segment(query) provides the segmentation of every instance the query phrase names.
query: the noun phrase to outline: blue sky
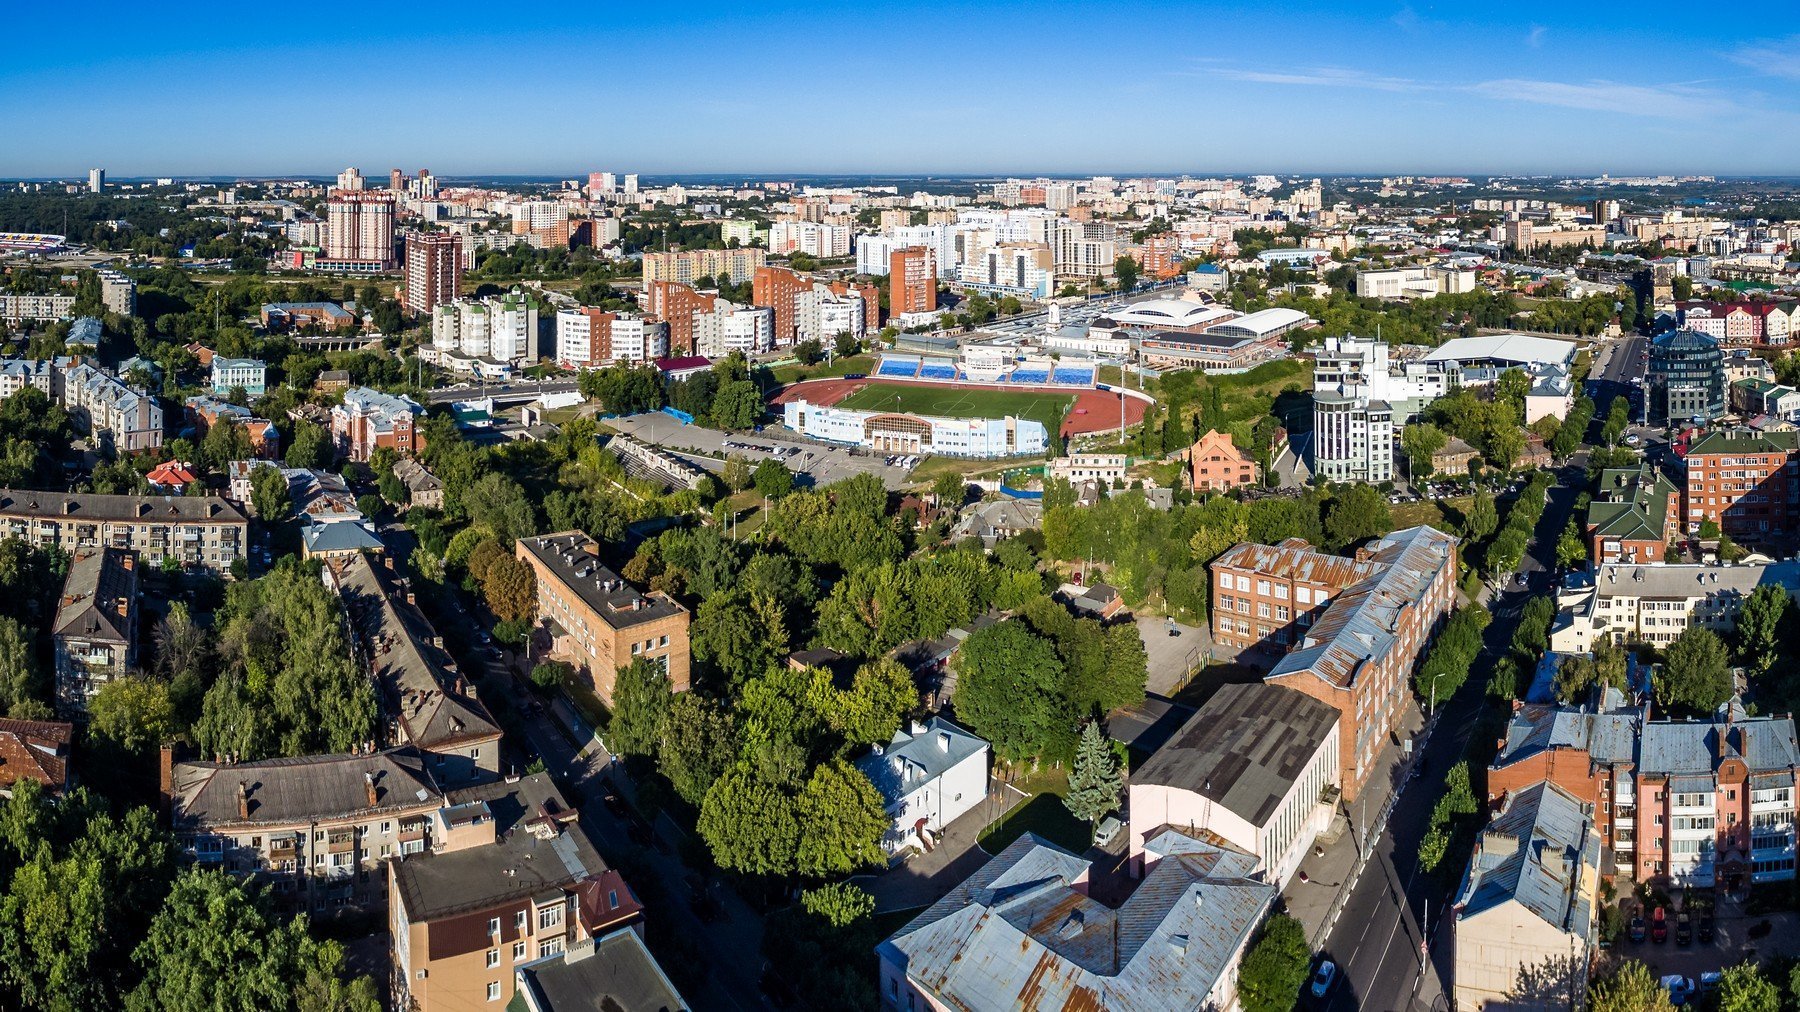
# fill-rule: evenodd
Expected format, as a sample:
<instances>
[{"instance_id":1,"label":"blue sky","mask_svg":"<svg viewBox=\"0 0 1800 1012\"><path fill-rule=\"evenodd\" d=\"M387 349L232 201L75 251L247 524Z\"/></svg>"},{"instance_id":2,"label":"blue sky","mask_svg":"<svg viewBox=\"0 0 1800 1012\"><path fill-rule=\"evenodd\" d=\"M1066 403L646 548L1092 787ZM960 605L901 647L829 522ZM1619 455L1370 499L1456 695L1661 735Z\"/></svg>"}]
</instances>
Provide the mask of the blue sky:
<instances>
[{"instance_id":1,"label":"blue sky","mask_svg":"<svg viewBox=\"0 0 1800 1012\"><path fill-rule=\"evenodd\" d=\"M177 6L103 2L81 5L18 4L6 14L10 36L41 41L11 48L0 70L0 177L79 175L98 164L115 176L326 173L354 163L370 174L425 166L442 175L513 173L580 175L590 170L745 173L1312 172L1665 172L1800 175L1800 26L1792 0L1703 7L1659 1L1549 4L1317 2L898 3L696 2L381 5L341 7L193 2Z\"/></svg>"}]
</instances>

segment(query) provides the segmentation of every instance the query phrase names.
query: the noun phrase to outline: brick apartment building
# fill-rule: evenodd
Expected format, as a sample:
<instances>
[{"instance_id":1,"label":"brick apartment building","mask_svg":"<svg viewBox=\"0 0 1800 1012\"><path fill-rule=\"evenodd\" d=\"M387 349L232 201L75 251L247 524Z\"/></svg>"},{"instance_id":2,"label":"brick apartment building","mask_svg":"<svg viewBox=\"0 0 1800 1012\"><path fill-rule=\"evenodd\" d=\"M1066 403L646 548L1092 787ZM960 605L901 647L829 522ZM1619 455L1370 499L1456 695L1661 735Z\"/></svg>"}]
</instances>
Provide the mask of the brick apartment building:
<instances>
[{"instance_id":1,"label":"brick apartment building","mask_svg":"<svg viewBox=\"0 0 1800 1012\"><path fill-rule=\"evenodd\" d=\"M606 865L579 825L577 810L568 805L547 774L540 773L509 782L498 782L451 792L431 817L430 849L390 864L390 937L394 1006L425 1012L479 1008L505 1009L514 1000L517 969L535 961L585 949L596 938L642 921L642 907L621 875Z\"/></svg>"},{"instance_id":2,"label":"brick apartment building","mask_svg":"<svg viewBox=\"0 0 1800 1012\"><path fill-rule=\"evenodd\" d=\"M517 541L516 555L533 568L537 590L537 616L549 638L547 655L570 662L589 679L601 700L611 706L616 672L641 656L662 665L674 691L685 691L690 685L689 611L662 591L639 591L597 560L598 544L582 532L562 532Z\"/></svg>"},{"instance_id":3,"label":"brick apartment building","mask_svg":"<svg viewBox=\"0 0 1800 1012\"><path fill-rule=\"evenodd\" d=\"M880 309L877 289L872 285L858 285L845 282L823 282L786 268L765 266L758 269L752 277L752 305L773 309L774 316L774 338L777 346L784 347L809 338L829 342L837 328L819 328L832 333L809 332L818 313L816 303L831 298L848 299L854 296L861 301L863 332L872 333L880 328Z\"/></svg>"},{"instance_id":4,"label":"brick apartment building","mask_svg":"<svg viewBox=\"0 0 1800 1012\"><path fill-rule=\"evenodd\" d=\"M331 409L331 433L338 452L355 461L367 462L378 447L391 447L401 456L410 456L424 447L416 429L416 418L423 413L423 408L409 397L384 394L366 387L355 387L345 391L343 401Z\"/></svg>"},{"instance_id":5,"label":"brick apartment building","mask_svg":"<svg viewBox=\"0 0 1800 1012\"><path fill-rule=\"evenodd\" d=\"M1775 532L1787 531L1800 513L1800 460L1796 460L1800 432L1758 432L1742 429L1720 429L1707 432L1691 444L1685 457L1685 491L1682 519L1686 533L1697 534L1703 521L1711 520L1736 539L1757 540Z\"/></svg>"},{"instance_id":6,"label":"brick apartment building","mask_svg":"<svg viewBox=\"0 0 1800 1012\"><path fill-rule=\"evenodd\" d=\"M1196 441L1187 453L1190 471L1190 487L1196 491L1224 491L1254 484L1260 479L1260 468L1246 452L1236 447L1229 434L1210 429Z\"/></svg>"},{"instance_id":7,"label":"brick apartment building","mask_svg":"<svg viewBox=\"0 0 1800 1012\"><path fill-rule=\"evenodd\" d=\"M1653 465L1646 464L1638 468L1605 469L1602 474L1598 493L1590 506L1586 521L1586 533L1591 558L1597 563L1657 563L1663 560L1668 547L1679 534L1681 490Z\"/></svg>"},{"instance_id":8,"label":"brick apartment building","mask_svg":"<svg viewBox=\"0 0 1800 1012\"><path fill-rule=\"evenodd\" d=\"M646 287L645 311L661 319L668 327L668 355L682 358L696 353L695 314L712 313L718 297L712 294L700 293L689 285L672 281L654 281Z\"/></svg>"},{"instance_id":9,"label":"brick apartment building","mask_svg":"<svg viewBox=\"0 0 1800 1012\"><path fill-rule=\"evenodd\" d=\"M1340 765L1345 795L1352 800L1360 794L1374 760L1410 705L1409 676L1437 628L1456 604L1457 539L1426 525L1392 533L1359 549L1353 559L1325 554L1295 537L1273 547L1246 543L1234 546L1213 561L1213 636L1222 645L1244 649L1261 647L1284 653L1266 678L1336 707L1340 713Z\"/></svg>"},{"instance_id":10,"label":"brick apartment building","mask_svg":"<svg viewBox=\"0 0 1800 1012\"><path fill-rule=\"evenodd\" d=\"M406 307L414 314L429 315L440 305L455 301L461 294L463 236L453 232L409 232L405 237Z\"/></svg>"},{"instance_id":11,"label":"brick apartment building","mask_svg":"<svg viewBox=\"0 0 1800 1012\"><path fill-rule=\"evenodd\" d=\"M1603 872L1661 885L1739 888L1745 884L1792 880L1795 874L1795 792L1800 753L1791 716L1748 717L1735 702L1725 711L1706 720L1650 721L1648 703L1634 704L1610 688L1582 708L1515 704L1513 717L1487 776L1490 801L1540 782L1552 782L1590 806L1605 849Z\"/></svg>"},{"instance_id":12,"label":"brick apartment building","mask_svg":"<svg viewBox=\"0 0 1800 1012\"><path fill-rule=\"evenodd\" d=\"M125 496L0 489L0 538L17 537L38 548L56 546L69 553L104 547L135 550L142 565L160 565L167 559L220 576L229 575L233 561L246 558L248 517L225 499L211 497Z\"/></svg>"},{"instance_id":13,"label":"brick apartment building","mask_svg":"<svg viewBox=\"0 0 1800 1012\"><path fill-rule=\"evenodd\" d=\"M176 761L171 747L161 753L160 792L177 843L197 864L270 883L277 903L288 910L317 912L346 907L379 908L387 898L386 861L404 854L423 852L430 844L432 818L443 805L443 794L429 772L428 757L410 748L354 754L284 758L242 763Z\"/></svg>"},{"instance_id":14,"label":"brick apartment building","mask_svg":"<svg viewBox=\"0 0 1800 1012\"><path fill-rule=\"evenodd\" d=\"M925 246L912 246L893 250L890 254L889 271L889 316L934 312L937 308L937 273L934 250Z\"/></svg>"}]
</instances>

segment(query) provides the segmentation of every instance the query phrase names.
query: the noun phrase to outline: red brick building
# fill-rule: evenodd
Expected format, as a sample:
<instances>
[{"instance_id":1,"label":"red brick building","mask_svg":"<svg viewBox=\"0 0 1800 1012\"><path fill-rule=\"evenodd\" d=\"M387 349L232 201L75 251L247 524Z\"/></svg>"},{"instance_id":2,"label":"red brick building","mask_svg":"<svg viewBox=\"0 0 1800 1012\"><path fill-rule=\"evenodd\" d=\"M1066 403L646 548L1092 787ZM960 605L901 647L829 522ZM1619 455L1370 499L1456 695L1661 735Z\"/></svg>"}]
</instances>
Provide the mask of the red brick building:
<instances>
[{"instance_id":1,"label":"red brick building","mask_svg":"<svg viewBox=\"0 0 1800 1012\"><path fill-rule=\"evenodd\" d=\"M673 357L692 356L695 348L694 316L698 313L712 313L718 296L698 292L690 285L669 281L653 281L646 288L646 311L664 321L668 327L669 355Z\"/></svg>"},{"instance_id":2,"label":"red brick building","mask_svg":"<svg viewBox=\"0 0 1800 1012\"><path fill-rule=\"evenodd\" d=\"M1409 677L1436 630L1456 604L1457 539L1425 525L1394 532L1358 550L1354 559L1324 554L1296 537L1275 546L1240 543L1213 560L1213 636L1222 645L1284 652L1265 680L1293 688L1339 709L1342 785L1347 798L1358 797L1386 740L1398 727L1410 700Z\"/></svg>"},{"instance_id":3,"label":"red brick building","mask_svg":"<svg viewBox=\"0 0 1800 1012\"><path fill-rule=\"evenodd\" d=\"M1686 470L1682 516L1683 529L1690 534L1698 533L1702 522L1711 520L1733 537L1752 541L1776 531L1786 531L1800 514L1800 461L1795 460L1800 433L1721 429L1708 432L1692 442L1685 457Z\"/></svg>"},{"instance_id":4,"label":"red brick building","mask_svg":"<svg viewBox=\"0 0 1800 1012\"><path fill-rule=\"evenodd\" d=\"M890 255L889 288L889 316L936 311L937 305L937 274L933 251L925 246L914 246L893 250Z\"/></svg>"}]
</instances>

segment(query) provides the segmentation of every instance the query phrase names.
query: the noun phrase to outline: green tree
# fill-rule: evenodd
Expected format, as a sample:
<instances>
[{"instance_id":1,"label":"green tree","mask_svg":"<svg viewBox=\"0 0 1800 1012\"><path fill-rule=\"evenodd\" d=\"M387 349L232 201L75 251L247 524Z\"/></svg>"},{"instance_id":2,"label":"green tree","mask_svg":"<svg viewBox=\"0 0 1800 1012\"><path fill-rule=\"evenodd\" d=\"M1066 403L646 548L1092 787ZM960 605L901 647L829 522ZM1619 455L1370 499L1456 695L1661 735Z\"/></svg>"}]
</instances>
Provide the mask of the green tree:
<instances>
[{"instance_id":1,"label":"green tree","mask_svg":"<svg viewBox=\"0 0 1800 1012\"><path fill-rule=\"evenodd\" d=\"M285 520L291 508L288 478L277 467L257 467L251 474L251 505L257 517L265 524L274 524Z\"/></svg>"},{"instance_id":2,"label":"green tree","mask_svg":"<svg viewBox=\"0 0 1800 1012\"><path fill-rule=\"evenodd\" d=\"M262 897L249 886L218 871L189 870L180 876L132 957L144 974L125 1002L127 1012L174 1012L201 1008L230 1012L262 1012L267 1009L293 1009L311 1012L377 1012L382 1007L375 983L365 976L345 981L343 950L337 942L315 940L308 935L306 916L285 921L270 914Z\"/></svg>"},{"instance_id":3,"label":"green tree","mask_svg":"<svg viewBox=\"0 0 1800 1012\"><path fill-rule=\"evenodd\" d=\"M1589 1012L1675 1012L1667 991L1643 963L1633 960L1626 960L1608 977L1597 979L1589 986Z\"/></svg>"},{"instance_id":4,"label":"green tree","mask_svg":"<svg viewBox=\"0 0 1800 1012\"><path fill-rule=\"evenodd\" d=\"M756 875L787 875L794 871L799 834L799 818L794 800L778 785L762 777L751 763L739 763L715 781L705 794L696 827L720 868Z\"/></svg>"},{"instance_id":5,"label":"green tree","mask_svg":"<svg viewBox=\"0 0 1800 1012\"><path fill-rule=\"evenodd\" d=\"M751 486L751 469L741 454L732 453L727 456L722 467L720 477L731 491L738 492Z\"/></svg>"},{"instance_id":6,"label":"green tree","mask_svg":"<svg viewBox=\"0 0 1800 1012\"><path fill-rule=\"evenodd\" d=\"M1723 970L1717 1001L1719 1012L1779 1012L1782 1007L1781 988L1764 976L1757 964L1747 961Z\"/></svg>"},{"instance_id":7,"label":"green tree","mask_svg":"<svg viewBox=\"0 0 1800 1012\"><path fill-rule=\"evenodd\" d=\"M1498 510L1493 495L1485 488L1478 488L1471 502L1465 526L1465 533L1471 538L1477 541L1482 541L1493 535L1499 526Z\"/></svg>"},{"instance_id":8,"label":"green tree","mask_svg":"<svg viewBox=\"0 0 1800 1012\"><path fill-rule=\"evenodd\" d=\"M1069 778L1069 788L1063 802L1073 816L1090 824L1090 830L1105 814L1118 808L1123 781L1117 758L1108 739L1101 733L1099 721L1091 720L1083 727Z\"/></svg>"},{"instance_id":9,"label":"green tree","mask_svg":"<svg viewBox=\"0 0 1800 1012\"><path fill-rule=\"evenodd\" d=\"M1039 756L1068 756L1074 737L1075 710L1062 695L1063 666L1051 644L1017 621L996 624L974 632L965 640L954 659L958 680L954 696L956 711L976 732L991 741L997 754L1010 761Z\"/></svg>"},{"instance_id":10,"label":"green tree","mask_svg":"<svg viewBox=\"0 0 1800 1012\"><path fill-rule=\"evenodd\" d=\"M1141 272L1140 266L1136 260L1125 254L1121 254L1114 259L1113 272L1115 278L1116 286L1119 291L1129 291L1135 288Z\"/></svg>"},{"instance_id":11,"label":"green tree","mask_svg":"<svg viewBox=\"0 0 1800 1012\"><path fill-rule=\"evenodd\" d=\"M946 508L956 508L961 506L967 488L963 475L953 472L946 472L938 477L933 483L933 492L940 506Z\"/></svg>"},{"instance_id":12,"label":"green tree","mask_svg":"<svg viewBox=\"0 0 1800 1012\"><path fill-rule=\"evenodd\" d=\"M847 874L880 864L885 856L881 844L890 823L883 799L865 775L843 759L834 759L816 768L798 797L797 810L799 832L795 859L798 872L815 877Z\"/></svg>"},{"instance_id":13,"label":"green tree","mask_svg":"<svg viewBox=\"0 0 1800 1012\"><path fill-rule=\"evenodd\" d=\"M734 721L729 711L705 696L691 691L675 694L663 723L658 755L661 772L668 778L677 794L690 804L700 806L711 787L733 763L738 745Z\"/></svg>"},{"instance_id":14,"label":"green tree","mask_svg":"<svg viewBox=\"0 0 1800 1012\"><path fill-rule=\"evenodd\" d=\"M1394 530L1388 503L1377 489L1367 484L1357 484L1346 489L1332 500L1327 510L1325 521L1328 547L1337 551L1369 538L1384 535Z\"/></svg>"},{"instance_id":15,"label":"green tree","mask_svg":"<svg viewBox=\"0 0 1800 1012\"><path fill-rule=\"evenodd\" d=\"M330 467L335 457L335 451L328 431L322 426L310 422L298 421L293 424L285 459L288 467L324 470Z\"/></svg>"},{"instance_id":16,"label":"green tree","mask_svg":"<svg viewBox=\"0 0 1800 1012\"><path fill-rule=\"evenodd\" d=\"M176 722L168 684L151 679L128 675L103 684L88 703L89 733L107 740L127 754L146 755L174 733Z\"/></svg>"},{"instance_id":17,"label":"green tree","mask_svg":"<svg viewBox=\"0 0 1800 1012\"><path fill-rule=\"evenodd\" d=\"M46 680L36 660L29 631L13 618L0 616L0 707L8 714L21 715L26 707L44 702L47 694ZM8 585L9 590L16 590L16 585Z\"/></svg>"},{"instance_id":18,"label":"green tree","mask_svg":"<svg viewBox=\"0 0 1800 1012\"><path fill-rule=\"evenodd\" d=\"M1587 547L1581 536L1576 519L1572 516L1557 540L1556 549L1558 564L1563 567L1571 569L1582 565L1587 561Z\"/></svg>"},{"instance_id":19,"label":"green tree","mask_svg":"<svg viewBox=\"0 0 1800 1012\"><path fill-rule=\"evenodd\" d=\"M830 723L840 734L847 745L858 747L889 742L908 713L919 706L919 694L911 675L901 664L889 657L882 657L865 664L856 671L849 689L838 694L829 716Z\"/></svg>"},{"instance_id":20,"label":"green tree","mask_svg":"<svg viewBox=\"0 0 1800 1012\"><path fill-rule=\"evenodd\" d=\"M1691 714L1710 714L1731 697L1732 687L1727 650L1718 635L1704 626L1690 625L1669 649L1661 677L1655 683L1657 702L1664 710L1678 710Z\"/></svg>"},{"instance_id":21,"label":"green tree","mask_svg":"<svg viewBox=\"0 0 1800 1012\"><path fill-rule=\"evenodd\" d=\"M1795 616L1794 601L1781 584L1765 584L1758 587L1745 599L1735 626L1738 656L1741 662L1759 675L1770 671L1785 652L1788 636L1786 632Z\"/></svg>"},{"instance_id":22,"label":"green tree","mask_svg":"<svg viewBox=\"0 0 1800 1012\"><path fill-rule=\"evenodd\" d=\"M516 481L502 474L490 473L476 480L464 496L465 509L472 525L484 528L503 540L507 544L538 534L538 518L523 488Z\"/></svg>"},{"instance_id":23,"label":"green tree","mask_svg":"<svg viewBox=\"0 0 1800 1012\"><path fill-rule=\"evenodd\" d=\"M1555 690L1558 700L1570 705L1577 705L1584 702L1596 686L1603 685L1622 690L1626 688L1627 663L1624 650L1609 639L1602 639L1595 642L1593 654L1568 656L1562 659L1555 677Z\"/></svg>"},{"instance_id":24,"label":"green tree","mask_svg":"<svg viewBox=\"0 0 1800 1012\"><path fill-rule=\"evenodd\" d=\"M639 657L618 671L613 690L613 713L608 729L609 744L613 751L623 755L653 755L661 739L672 696L669 679L661 664Z\"/></svg>"},{"instance_id":25,"label":"green tree","mask_svg":"<svg viewBox=\"0 0 1800 1012\"><path fill-rule=\"evenodd\" d=\"M1258 939L1246 953L1239 968L1239 998L1245 1012L1290 1012L1299 999L1300 990L1308 980L1311 954L1301 923L1286 914L1275 914L1265 922Z\"/></svg>"},{"instance_id":26,"label":"green tree","mask_svg":"<svg viewBox=\"0 0 1800 1012\"><path fill-rule=\"evenodd\" d=\"M1429 479L1433 471L1432 457L1447 445L1448 437L1435 426L1424 421L1404 427L1401 436L1401 443L1408 462L1408 477L1415 482Z\"/></svg>"},{"instance_id":27,"label":"green tree","mask_svg":"<svg viewBox=\"0 0 1800 1012\"><path fill-rule=\"evenodd\" d=\"M771 501L789 494L793 487L793 475L784 463L771 456L760 461L754 470L752 481L758 493Z\"/></svg>"}]
</instances>

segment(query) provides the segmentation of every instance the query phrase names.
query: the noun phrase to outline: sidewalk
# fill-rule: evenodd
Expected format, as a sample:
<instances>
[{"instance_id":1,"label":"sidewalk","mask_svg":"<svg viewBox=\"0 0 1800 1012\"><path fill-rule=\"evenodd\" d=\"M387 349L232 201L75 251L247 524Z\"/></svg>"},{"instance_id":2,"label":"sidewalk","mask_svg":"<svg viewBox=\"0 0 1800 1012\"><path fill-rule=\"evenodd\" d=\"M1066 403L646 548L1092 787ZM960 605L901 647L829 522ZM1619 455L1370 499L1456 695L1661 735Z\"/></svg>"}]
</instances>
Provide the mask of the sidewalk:
<instances>
[{"instance_id":1,"label":"sidewalk","mask_svg":"<svg viewBox=\"0 0 1800 1012\"><path fill-rule=\"evenodd\" d=\"M1282 894L1287 912L1302 923L1312 947L1320 947L1329 936L1342 902L1347 898L1362 869L1358 842L1379 840L1394 799L1406 784L1410 759L1403 746L1390 740L1378 759L1367 789L1357 801L1341 804L1330 829L1317 840L1314 847ZM1399 733L1404 741L1413 738L1415 753L1423 748L1425 740L1417 738L1425 725L1425 717L1409 702Z\"/></svg>"}]
</instances>

